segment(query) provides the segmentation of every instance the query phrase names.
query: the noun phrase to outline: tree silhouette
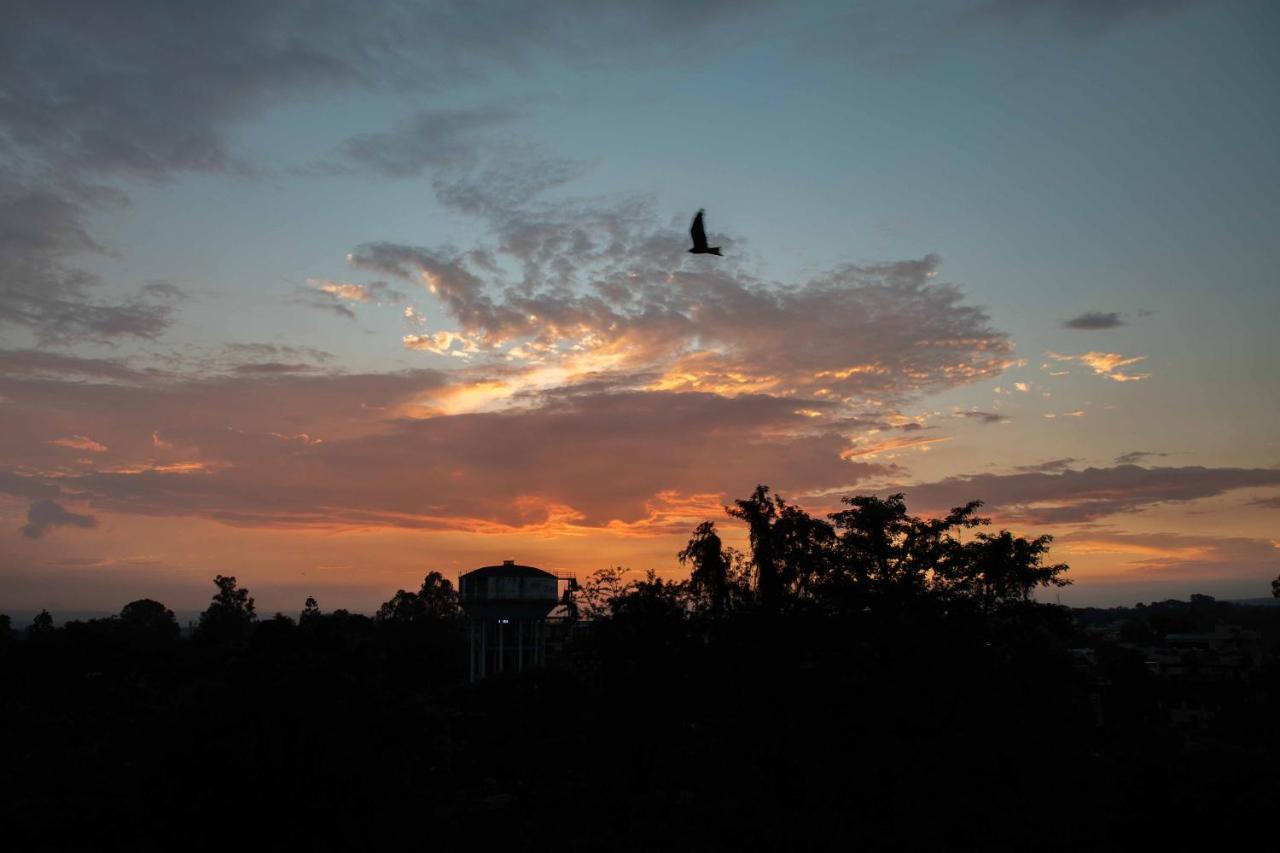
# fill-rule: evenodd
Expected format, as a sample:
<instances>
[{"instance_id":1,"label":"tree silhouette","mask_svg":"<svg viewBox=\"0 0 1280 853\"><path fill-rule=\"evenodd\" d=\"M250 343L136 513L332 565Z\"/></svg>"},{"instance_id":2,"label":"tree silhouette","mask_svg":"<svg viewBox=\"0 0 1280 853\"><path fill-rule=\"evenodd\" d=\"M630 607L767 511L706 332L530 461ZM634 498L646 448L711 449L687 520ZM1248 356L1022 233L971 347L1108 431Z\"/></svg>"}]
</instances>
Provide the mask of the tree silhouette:
<instances>
[{"instance_id":1,"label":"tree silhouette","mask_svg":"<svg viewBox=\"0 0 1280 853\"><path fill-rule=\"evenodd\" d=\"M322 616L318 603L314 597L308 596L305 600L303 608L299 616L299 624L306 624L318 619Z\"/></svg>"},{"instance_id":2,"label":"tree silhouette","mask_svg":"<svg viewBox=\"0 0 1280 853\"><path fill-rule=\"evenodd\" d=\"M160 641L175 640L180 636L180 628L173 612L160 602L150 599L140 599L128 603L122 609L118 619L121 629L138 639Z\"/></svg>"},{"instance_id":3,"label":"tree silhouette","mask_svg":"<svg viewBox=\"0 0 1280 853\"><path fill-rule=\"evenodd\" d=\"M1280 575L1278 575L1277 578L1272 581L1271 585L1273 597L1280 598Z\"/></svg>"},{"instance_id":4,"label":"tree silhouette","mask_svg":"<svg viewBox=\"0 0 1280 853\"><path fill-rule=\"evenodd\" d=\"M489 846L527 831L527 817L566 801L584 804L566 839L569 847L660 849L673 837L699 848L1001 849L1045 846L1044 826L1054 826L1050 847L1105 846L1110 837L1150 839L1188 799L1167 792L1193 789L1197 816L1214 818L1209 834L1239 819L1264 824L1274 788L1278 608L1238 607L1203 596L1140 607L1071 611L1029 600L1040 587L1065 583L1065 567L1048 561L1049 539L989 529L972 503L937 518L913 517L900 496L850 498L832 516L815 516L763 489L733 506L756 522L757 544L778 581L773 602L752 587L755 554L732 551L724 520L699 523L678 555L690 573L685 581L611 568L597 572L568 599L596 618L589 626L548 625L547 664L468 685L467 641L452 585L436 572L384 604L381 622L306 600L298 625L282 617L256 619L248 591L220 576L199 636L233 623L242 642L173 642L160 650L131 642L130 630L173 632L171 611L151 599L129 602L115 618L59 623L44 613L33 630L50 642L13 642L0 651L0 727L16 748L0 754L0 794L21 805L5 836L38 839L47 826L124 838L145 850L204 828L211 808L229 812L244 798L299 817L281 828L283 846L420 846L423 821L403 822L403 813L422 808L440 847ZM1231 679L1170 676L1147 669L1145 645L1162 645L1168 633L1204 630L1220 621L1260 634L1259 664L1243 653ZM1201 731L1184 731L1166 710L1185 698L1217 711ZM1055 824L1061 801L1083 796L1092 821ZM319 808L336 816L318 826L309 816ZM1196 821L1170 831L1195 834Z\"/></svg>"},{"instance_id":5,"label":"tree silhouette","mask_svg":"<svg viewBox=\"0 0 1280 853\"><path fill-rule=\"evenodd\" d=\"M407 623L415 621L421 613L421 609L417 594L401 589L395 593L391 599L381 605L376 613L375 618L378 622Z\"/></svg>"},{"instance_id":6,"label":"tree silhouette","mask_svg":"<svg viewBox=\"0 0 1280 853\"><path fill-rule=\"evenodd\" d=\"M595 570L575 592L581 603L581 609L587 618L593 620L606 617L612 613L614 601L627 590L629 585L622 580L627 571L621 567L608 567Z\"/></svg>"},{"instance_id":7,"label":"tree silhouette","mask_svg":"<svg viewBox=\"0 0 1280 853\"><path fill-rule=\"evenodd\" d=\"M1003 531L996 534L981 533L967 543L958 536L963 530L988 525L990 520L978 516L979 500L954 509L942 518L926 519L910 515L902 495L845 497L846 509L818 520L759 485L750 497L737 500L726 512L747 523L756 582L756 601L763 612L775 612L786 603L802 601L852 611L866 606L893 607L895 601L935 599L972 602L985 612L1011 602L1026 601L1037 586L1066 586L1066 566L1044 564L1051 537L1028 539ZM726 588L730 588L729 565L712 522L704 522L678 556L682 563L691 565L690 590L696 602L704 602L712 612L720 612Z\"/></svg>"},{"instance_id":8,"label":"tree silhouette","mask_svg":"<svg viewBox=\"0 0 1280 853\"><path fill-rule=\"evenodd\" d=\"M195 635L203 639L224 642L244 639L256 617L255 604L247 589L238 588L236 577L217 575L213 581L219 591L213 595L210 606L201 614Z\"/></svg>"},{"instance_id":9,"label":"tree silhouette","mask_svg":"<svg viewBox=\"0 0 1280 853\"><path fill-rule=\"evenodd\" d=\"M840 569L845 579L860 591L879 599L889 599L916 596L928 590L944 594L957 591L966 579L957 562L960 543L951 535L953 531L988 523L975 515L980 503L974 502L953 510L942 519L923 520L908 513L901 493L887 497L857 496L841 500L850 508L830 515L837 532Z\"/></svg>"},{"instance_id":10,"label":"tree silhouette","mask_svg":"<svg viewBox=\"0 0 1280 853\"><path fill-rule=\"evenodd\" d=\"M968 590L984 612L988 612L1002 604L1028 600L1037 586L1066 586L1071 582L1060 576L1068 570L1066 564L1043 566L1043 559L1053 538L1047 535L1031 540L1014 536L1007 530L995 535L979 534L974 541L964 546L961 572L965 575Z\"/></svg>"},{"instance_id":11,"label":"tree silhouette","mask_svg":"<svg viewBox=\"0 0 1280 853\"><path fill-rule=\"evenodd\" d=\"M778 516L772 527L773 551L777 560L779 581L784 594L807 596L820 587L837 571L836 536L833 526L826 521L814 518L795 505L788 505L780 498L774 498Z\"/></svg>"},{"instance_id":12,"label":"tree silhouette","mask_svg":"<svg viewBox=\"0 0 1280 853\"><path fill-rule=\"evenodd\" d=\"M701 604L714 616L722 616L728 606L731 566L730 557L725 552L720 538L716 532L714 521L705 521L696 528L686 547L677 555L681 564L691 566L689 586L695 601Z\"/></svg>"},{"instance_id":13,"label":"tree silhouette","mask_svg":"<svg viewBox=\"0 0 1280 853\"><path fill-rule=\"evenodd\" d=\"M55 630L52 616L47 609L42 609L33 619L32 623L27 627L26 634L29 639L41 639L50 636Z\"/></svg>"},{"instance_id":14,"label":"tree silhouette","mask_svg":"<svg viewBox=\"0 0 1280 853\"><path fill-rule=\"evenodd\" d=\"M753 567L755 571L757 599L760 605L767 612L775 610L780 604L782 592L782 581L779 574L773 531L773 526L778 516L778 506L769 494L769 487L759 484L750 498L734 500L735 506L726 509L729 515L744 521L748 524Z\"/></svg>"},{"instance_id":15,"label":"tree silhouette","mask_svg":"<svg viewBox=\"0 0 1280 853\"><path fill-rule=\"evenodd\" d=\"M629 659L628 666L637 666L652 673L669 671L674 662L673 653L677 653L687 632L689 611L687 582L665 581L649 570L644 578L630 582L610 602L611 615L608 620L608 631L621 658Z\"/></svg>"},{"instance_id":16,"label":"tree silhouette","mask_svg":"<svg viewBox=\"0 0 1280 853\"><path fill-rule=\"evenodd\" d=\"M431 571L424 578L418 594L424 616L429 619L438 620L447 620L457 618L461 613L457 593L452 583L437 571Z\"/></svg>"},{"instance_id":17,"label":"tree silhouette","mask_svg":"<svg viewBox=\"0 0 1280 853\"><path fill-rule=\"evenodd\" d=\"M669 620L680 617L686 612L682 602L686 591L686 584L678 581L664 581L652 570L648 570L644 578L629 583L621 594L613 600L614 617L659 613Z\"/></svg>"},{"instance_id":18,"label":"tree silhouette","mask_svg":"<svg viewBox=\"0 0 1280 853\"><path fill-rule=\"evenodd\" d=\"M414 593L399 589L391 599L380 606L375 617L377 621L387 623L445 622L457 619L461 613L458 597L452 583L437 571L431 571L426 575L418 592Z\"/></svg>"}]
</instances>

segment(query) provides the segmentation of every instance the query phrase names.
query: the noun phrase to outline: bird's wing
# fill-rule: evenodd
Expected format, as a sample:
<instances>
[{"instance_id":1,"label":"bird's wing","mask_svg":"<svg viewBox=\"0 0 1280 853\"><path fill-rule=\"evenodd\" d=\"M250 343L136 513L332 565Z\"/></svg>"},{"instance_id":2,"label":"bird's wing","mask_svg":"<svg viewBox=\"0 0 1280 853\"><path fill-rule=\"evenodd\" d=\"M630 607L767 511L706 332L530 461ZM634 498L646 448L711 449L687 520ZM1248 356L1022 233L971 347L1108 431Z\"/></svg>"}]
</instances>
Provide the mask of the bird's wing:
<instances>
[{"instance_id":1,"label":"bird's wing","mask_svg":"<svg viewBox=\"0 0 1280 853\"><path fill-rule=\"evenodd\" d=\"M707 248L707 237L704 229L703 218L704 210L700 209L694 218L691 227L691 236L695 248Z\"/></svg>"}]
</instances>

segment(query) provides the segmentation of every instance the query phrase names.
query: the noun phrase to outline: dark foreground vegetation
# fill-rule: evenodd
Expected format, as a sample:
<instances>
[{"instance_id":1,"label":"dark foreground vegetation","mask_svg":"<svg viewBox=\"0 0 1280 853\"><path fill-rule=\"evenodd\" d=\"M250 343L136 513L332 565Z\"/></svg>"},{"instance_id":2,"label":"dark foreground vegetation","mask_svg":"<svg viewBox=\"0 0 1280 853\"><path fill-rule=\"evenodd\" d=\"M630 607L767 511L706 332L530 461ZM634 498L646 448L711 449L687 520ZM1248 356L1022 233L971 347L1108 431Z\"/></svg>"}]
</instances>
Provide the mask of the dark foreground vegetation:
<instances>
[{"instance_id":1,"label":"dark foreground vegetation","mask_svg":"<svg viewBox=\"0 0 1280 853\"><path fill-rule=\"evenodd\" d=\"M0 625L1 833L10 849L157 850L250 849L284 850L505 849L614 850L1005 849L1221 849L1242 838L1275 838L1280 608L1233 608L1208 599L1115 611L1073 611L1032 601L1036 587L1066 583L1064 566L1045 564L1049 540L984 533L974 504L936 521L909 517L900 499L853 498L830 520L816 519L760 490L729 511L750 528L750 554L725 549L712 523L701 524L680 556L691 572L686 583L601 570L564 602L560 651L544 669L467 684L465 631L451 583L431 572L418 592L399 592L372 618L307 604L298 617L258 618L248 591L220 575L215 598L188 640L164 605L146 600L129 603L116 618L54 626L42 617L21 636Z\"/></svg>"}]
</instances>

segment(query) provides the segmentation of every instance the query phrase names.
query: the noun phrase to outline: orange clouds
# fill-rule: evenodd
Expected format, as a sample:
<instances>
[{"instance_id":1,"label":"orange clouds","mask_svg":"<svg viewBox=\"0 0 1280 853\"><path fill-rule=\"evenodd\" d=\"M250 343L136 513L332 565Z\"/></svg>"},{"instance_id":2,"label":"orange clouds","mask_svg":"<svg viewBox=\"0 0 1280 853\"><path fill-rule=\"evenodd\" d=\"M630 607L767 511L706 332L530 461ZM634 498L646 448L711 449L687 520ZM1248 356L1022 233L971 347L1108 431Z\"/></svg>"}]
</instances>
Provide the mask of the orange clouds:
<instances>
[{"instance_id":1,"label":"orange clouds","mask_svg":"<svg viewBox=\"0 0 1280 853\"><path fill-rule=\"evenodd\" d=\"M690 519L689 495L701 495L699 507L710 506L708 495L747 492L761 479L795 491L819 489L892 470L884 466L841 460L848 434L825 417L803 415L790 400L760 395L723 396L699 392L623 391L586 385L509 400L510 387L463 381L447 383L437 374L419 372L385 376L299 375L134 384L36 383L0 379L0 388L11 404L0 410L0 430L14 438L0 455L0 466L24 465L28 476L11 480L11 489L26 495L47 485L47 495L107 512L212 518L233 525L340 529L402 527L411 529L569 531L577 527L608 528L630 536L669 529ZM104 439L100 465L64 471L53 448L27 438L23 425L56 415L80 421ZM509 402L495 411L465 396L476 392Z\"/></svg>"},{"instance_id":2,"label":"orange clouds","mask_svg":"<svg viewBox=\"0 0 1280 853\"><path fill-rule=\"evenodd\" d=\"M370 284L342 283L324 279L308 278L307 283L310 288L343 301L371 304L383 302L399 303L404 300L403 294L389 288L385 282L374 282Z\"/></svg>"},{"instance_id":3,"label":"orange clouds","mask_svg":"<svg viewBox=\"0 0 1280 853\"><path fill-rule=\"evenodd\" d=\"M860 441L853 446L841 452L841 458L848 459L860 457L873 458L890 451L915 448L927 451L929 445L947 441L949 437L915 437L906 436L877 441Z\"/></svg>"},{"instance_id":4,"label":"orange clouds","mask_svg":"<svg viewBox=\"0 0 1280 853\"><path fill-rule=\"evenodd\" d=\"M670 250L683 239L608 208L545 211L535 226L522 208L494 215L500 229L516 231L504 245L505 253L528 270L550 263L559 271L554 284L514 283L494 275L489 256L385 243L363 244L348 256L355 267L408 280L421 279L457 328L416 330L403 338L407 347L429 353L474 359L484 356L516 366L564 366L567 382L587 371L656 374L646 387L662 391L698 391L722 394L765 393L782 396L811 396L851 403L896 400L997 375L1011 363L1012 343L989 326L983 311L964 304L959 290L936 282L937 257L867 266L845 265L800 286L763 283L728 262L721 268L679 269L685 260ZM608 231L610 243L594 243L583 226L587 220ZM420 312L406 315L420 327Z\"/></svg>"},{"instance_id":5,"label":"orange clouds","mask_svg":"<svg viewBox=\"0 0 1280 853\"><path fill-rule=\"evenodd\" d=\"M106 452L108 448L104 445L86 436L78 435L74 435L51 440L47 443L53 445L74 449L98 453Z\"/></svg>"},{"instance_id":6,"label":"orange clouds","mask_svg":"<svg viewBox=\"0 0 1280 853\"><path fill-rule=\"evenodd\" d=\"M1052 352L1046 353L1049 358L1059 361L1072 361L1084 364L1090 368L1097 374L1118 382L1138 381L1150 378L1150 373L1121 373L1120 368L1130 366L1144 361L1146 356L1125 357L1117 353L1099 352L1092 351L1078 355L1065 355Z\"/></svg>"},{"instance_id":7,"label":"orange clouds","mask_svg":"<svg viewBox=\"0 0 1280 853\"><path fill-rule=\"evenodd\" d=\"M1264 539L1179 533L1153 533L1141 534L1104 531L1060 536L1055 543L1056 552L1091 579L1111 583L1131 582L1137 580L1184 580L1200 578L1209 584L1255 579L1260 596L1266 588L1266 581L1280 571L1280 563L1270 542Z\"/></svg>"}]
</instances>

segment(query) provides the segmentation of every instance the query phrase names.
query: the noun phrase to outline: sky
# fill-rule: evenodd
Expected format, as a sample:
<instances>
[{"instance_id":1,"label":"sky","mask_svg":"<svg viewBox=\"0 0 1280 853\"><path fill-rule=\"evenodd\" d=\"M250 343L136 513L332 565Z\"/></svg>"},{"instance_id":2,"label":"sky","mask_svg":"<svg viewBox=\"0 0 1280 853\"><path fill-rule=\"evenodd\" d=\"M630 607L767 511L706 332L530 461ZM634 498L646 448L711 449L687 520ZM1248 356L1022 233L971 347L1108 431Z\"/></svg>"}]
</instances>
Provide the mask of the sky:
<instances>
[{"instance_id":1,"label":"sky","mask_svg":"<svg viewBox=\"0 0 1280 853\"><path fill-rule=\"evenodd\" d=\"M903 492L913 513L933 515L978 498L995 525L1023 535L1053 534L1052 560L1072 565L1062 604L1112 606L1203 593L1226 598L1265 597L1280 569L1279 268L1280 13L1272 3L1237 0L957 0L941 3L565 2L25 2L14 0L0 45L0 609L111 610L142 596L188 610L208 601L213 574L235 574L265 610L297 611L305 597L365 612L435 569L449 576L506 558L581 577L607 565L679 577L676 555L698 522L715 519L732 545L746 542L722 506L760 484L818 514L835 511L844 495ZM700 207L723 257L689 255L688 221Z\"/></svg>"}]
</instances>

